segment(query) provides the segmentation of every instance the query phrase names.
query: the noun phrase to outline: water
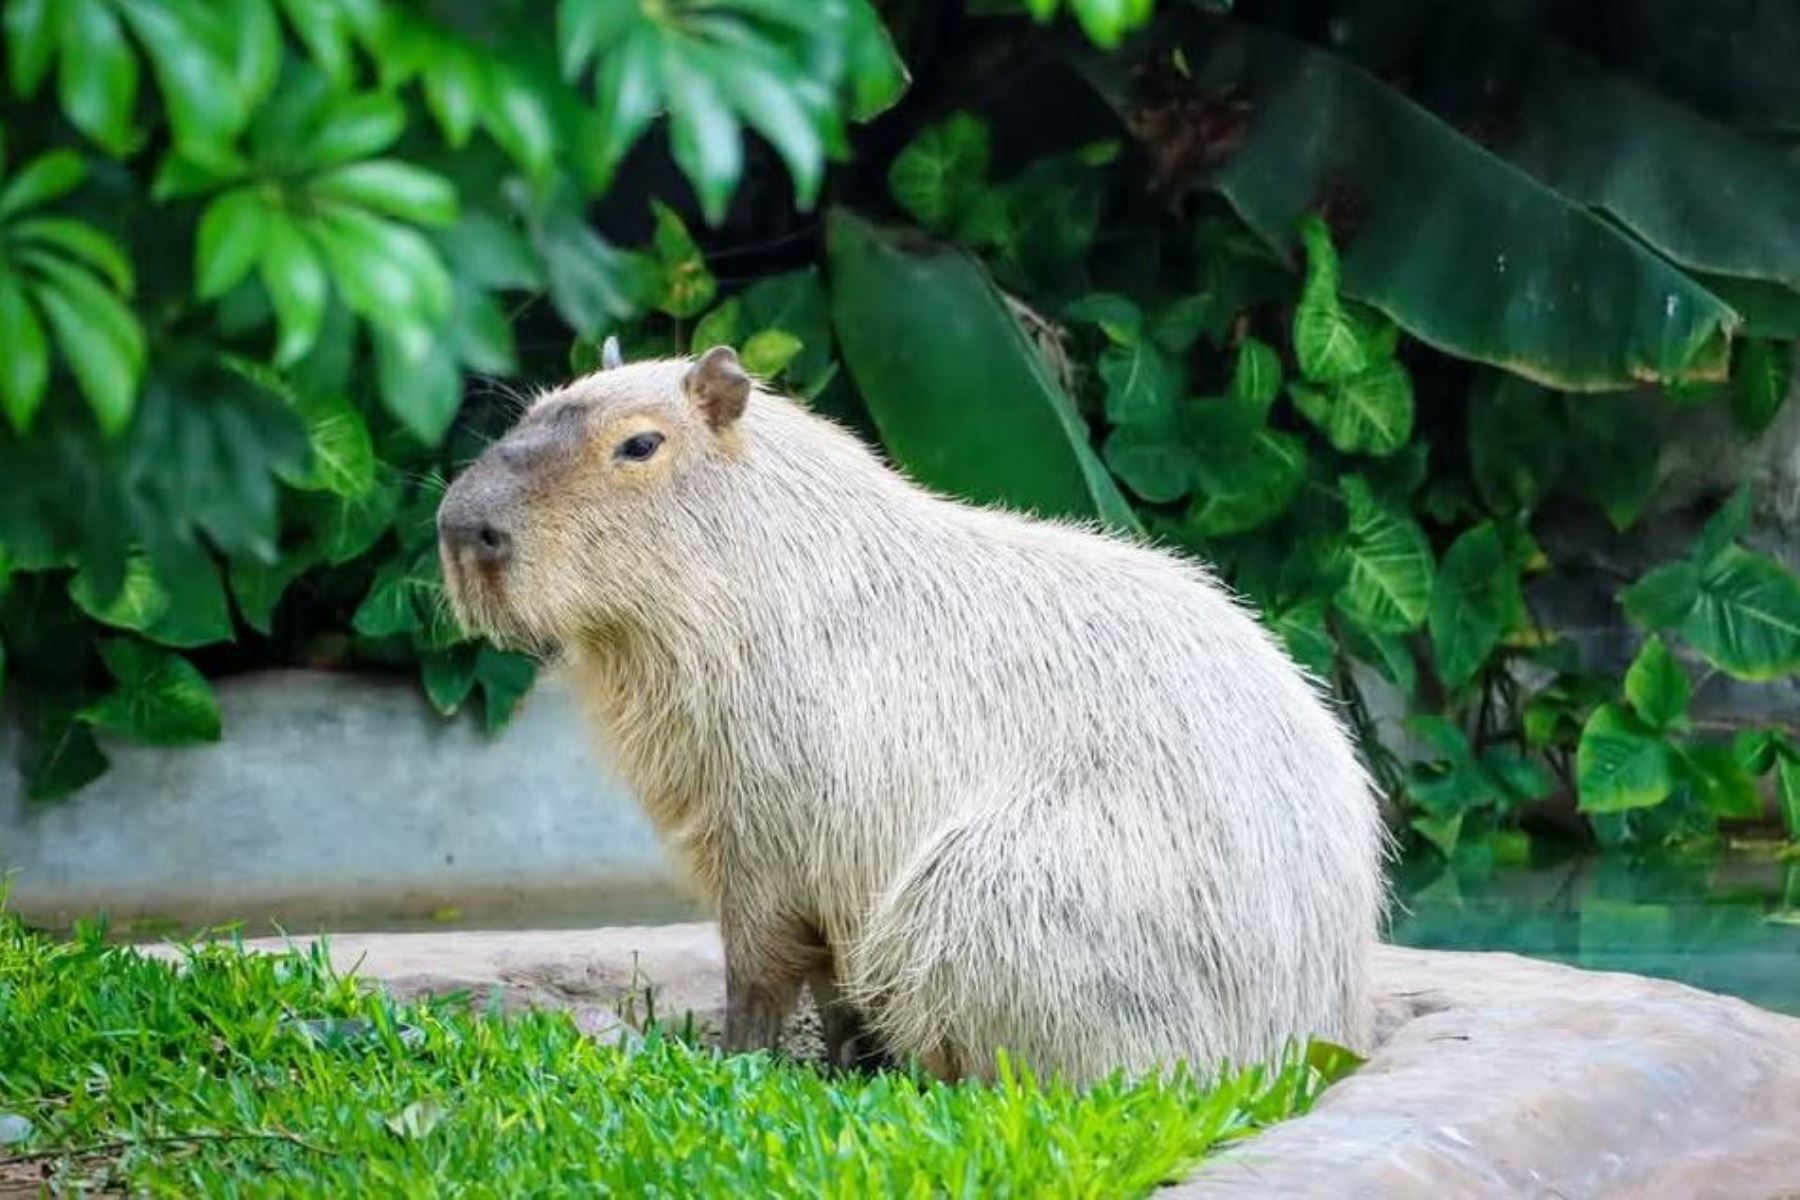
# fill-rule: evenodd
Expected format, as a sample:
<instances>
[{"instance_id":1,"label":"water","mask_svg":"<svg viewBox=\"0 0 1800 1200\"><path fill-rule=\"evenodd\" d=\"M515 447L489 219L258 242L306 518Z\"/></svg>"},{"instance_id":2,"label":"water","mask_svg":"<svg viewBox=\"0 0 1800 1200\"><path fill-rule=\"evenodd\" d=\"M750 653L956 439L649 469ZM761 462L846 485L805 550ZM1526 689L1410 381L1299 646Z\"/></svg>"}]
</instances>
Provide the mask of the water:
<instances>
[{"instance_id":1,"label":"water","mask_svg":"<svg viewBox=\"0 0 1800 1200\"><path fill-rule=\"evenodd\" d=\"M1702 857L1635 859L1622 856L1576 857L1518 867L1467 865L1455 868L1427 859L1403 865L1395 889L1406 910L1395 915L1392 939L1401 944L1432 949L1503 950L1599 970L1630 971L1733 995L1771 1009L1800 1015L1800 859L1781 860L1770 850L1742 850Z\"/></svg>"}]
</instances>

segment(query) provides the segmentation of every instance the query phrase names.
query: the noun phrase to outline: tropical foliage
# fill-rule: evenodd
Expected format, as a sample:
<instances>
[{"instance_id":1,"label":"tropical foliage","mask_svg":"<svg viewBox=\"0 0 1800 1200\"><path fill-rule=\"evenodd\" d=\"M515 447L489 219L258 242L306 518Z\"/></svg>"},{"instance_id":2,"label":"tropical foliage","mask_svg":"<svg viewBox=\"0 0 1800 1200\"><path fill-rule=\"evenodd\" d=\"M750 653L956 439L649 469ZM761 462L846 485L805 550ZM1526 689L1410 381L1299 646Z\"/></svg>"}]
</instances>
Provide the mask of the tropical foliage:
<instances>
[{"instance_id":1,"label":"tropical foliage","mask_svg":"<svg viewBox=\"0 0 1800 1200\"><path fill-rule=\"evenodd\" d=\"M443 616L429 521L442 478L509 419L515 389L592 366L608 333L636 355L734 344L756 371L873 439L922 482L962 496L1106 523L1199 553L1257 605L1297 658L1339 692L1416 837L1446 854L1520 855L1530 815L1569 795L1603 841L1689 840L1777 806L1800 836L1800 743L1790 729L1725 736L1695 714L1714 678L1771 684L1800 671L1800 579L1751 537L1752 495L1727 495L1684 555L1621 583L1619 610L1643 635L1634 664L1595 662L1538 617L1537 590L1571 566L1545 552L1545 532L1591 512L1622 546L1663 511L1663 449L1679 420L1714 413L1750 443L1781 417L1800 320L1800 93L1779 49L1800 42L1800 15L1736 0L1695 12L1648 0L1602 15L1573 4L1111 0L562 0L553 21L520 3L6 0L7 113L0 206L1 572L11 579L0 622L35 794L62 795L104 768L94 727L173 744L221 735L208 677L266 663L418 669L430 700L448 714L474 698L496 726L531 682L529 662L460 639ZM1404 730L1376 721L1375 681L1408 709Z\"/></svg>"}]
</instances>

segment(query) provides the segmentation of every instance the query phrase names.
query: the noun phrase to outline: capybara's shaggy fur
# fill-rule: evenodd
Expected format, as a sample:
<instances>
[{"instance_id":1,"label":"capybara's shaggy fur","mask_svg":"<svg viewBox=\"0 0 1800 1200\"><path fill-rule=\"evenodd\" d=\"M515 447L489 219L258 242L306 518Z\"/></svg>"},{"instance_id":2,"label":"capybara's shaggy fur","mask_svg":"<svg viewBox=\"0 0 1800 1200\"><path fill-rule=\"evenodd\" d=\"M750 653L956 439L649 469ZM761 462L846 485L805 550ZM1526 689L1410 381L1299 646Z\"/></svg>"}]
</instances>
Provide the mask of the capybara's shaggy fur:
<instances>
[{"instance_id":1,"label":"capybara's shaggy fur","mask_svg":"<svg viewBox=\"0 0 1800 1200\"><path fill-rule=\"evenodd\" d=\"M946 1077L992 1075L998 1051L1069 1080L1268 1057L1288 1039L1316 1035L1357 1047L1369 1036L1368 959L1382 908L1383 831L1371 787L1339 721L1272 637L1197 564L1117 536L954 502L907 481L839 427L753 386L728 349L701 358L614 367L546 395L449 490L439 516L450 594L467 624L499 637L561 650L612 755L666 839L717 901L727 961L728 1046L770 1046L805 982L827 1010L827 1039L843 1043L859 1017L883 1047Z\"/></svg>"}]
</instances>

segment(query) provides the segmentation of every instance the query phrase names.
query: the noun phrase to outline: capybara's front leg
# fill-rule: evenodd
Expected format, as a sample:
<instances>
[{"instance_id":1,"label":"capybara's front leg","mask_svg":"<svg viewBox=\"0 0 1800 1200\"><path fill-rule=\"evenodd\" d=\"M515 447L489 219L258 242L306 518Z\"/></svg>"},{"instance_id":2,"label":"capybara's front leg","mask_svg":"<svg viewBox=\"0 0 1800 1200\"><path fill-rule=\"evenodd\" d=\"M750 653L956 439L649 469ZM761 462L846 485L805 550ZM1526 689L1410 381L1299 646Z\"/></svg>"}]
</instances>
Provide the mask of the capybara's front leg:
<instances>
[{"instance_id":1,"label":"capybara's front leg","mask_svg":"<svg viewBox=\"0 0 1800 1200\"><path fill-rule=\"evenodd\" d=\"M769 918L726 899L721 905L721 927L726 963L726 1006L724 1044L726 1051L737 1053L775 1048L785 1021L797 1001L799 989L818 954L794 923Z\"/></svg>"},{"instance_id":2,"label":"capybara's front leg","mask_svg":"<svg viewBox=\"0 0 1800 1200\"><path fill-rule=\"evenodd\" d=\"M862 1014L844 1000L837 985L831 962L827 961L808 977L808 986L820 1015L826 1063L836 1069L871 1071L885 1069L893 1065L891 1058L886 1054L869 1029Z\"/></svg>"}]
</instances>

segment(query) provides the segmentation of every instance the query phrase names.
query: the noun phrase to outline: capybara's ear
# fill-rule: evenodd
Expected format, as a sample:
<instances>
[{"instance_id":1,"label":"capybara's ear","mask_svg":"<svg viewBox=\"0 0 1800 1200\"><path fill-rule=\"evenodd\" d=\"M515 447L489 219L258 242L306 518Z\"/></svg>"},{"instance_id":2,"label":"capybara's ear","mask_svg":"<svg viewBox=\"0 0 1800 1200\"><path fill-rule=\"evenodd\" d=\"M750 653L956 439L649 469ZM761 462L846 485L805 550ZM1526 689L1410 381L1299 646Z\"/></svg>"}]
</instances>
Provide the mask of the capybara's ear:
<instances>
[{"instance_id":1,"label":"capybara's ear","mask_svg":"<svg viewBox=\"0 0 1800 1200\"><path fill-rule=\"evenodd\" d=\"M683 380L683 387L692 402L714 430L723 429L740 417L746 407L752 385L733 348L720 344L708 350L689 370Z\"/></svg>"}]
</instances>

